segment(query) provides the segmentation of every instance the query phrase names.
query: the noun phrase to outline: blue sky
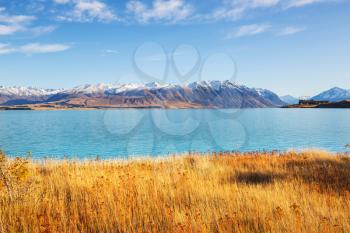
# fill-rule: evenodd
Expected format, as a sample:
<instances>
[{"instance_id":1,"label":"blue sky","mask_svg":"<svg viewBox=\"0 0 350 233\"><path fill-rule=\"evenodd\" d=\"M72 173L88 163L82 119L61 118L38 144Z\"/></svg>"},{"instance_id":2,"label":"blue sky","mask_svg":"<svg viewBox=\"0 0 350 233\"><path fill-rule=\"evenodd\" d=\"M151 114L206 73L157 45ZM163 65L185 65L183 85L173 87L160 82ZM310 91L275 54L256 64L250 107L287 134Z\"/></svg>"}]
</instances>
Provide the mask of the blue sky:
<instances>
[{"instance_id":1,"label":"blue sky","mask_svg":"<svg viewBox=\"0 0 350 233\"><path fill-rule=\"evenodd\" d=\"M238 72L235 81L248 86L267 88L281 95L290 94L297 96L312 95L334 86L350 88L350 0L208 0L204 1L182 0L152 0L148 1L122 0L0 0L0 85L9 86L33 86L49 88L67 88L87 83L144 82L148 81L135 68L135 64L139 69L153 77L173 83L186 82L202 79L222 80L231 78L234 71L232 60L236 63ZM192 71L187 80L179 78L176 74L174 67L182 74ZM163 78L166 64L170 64L166 79ZM169 57L173 57L174 62L170 63Z\"/></svg>"}]
</instances>

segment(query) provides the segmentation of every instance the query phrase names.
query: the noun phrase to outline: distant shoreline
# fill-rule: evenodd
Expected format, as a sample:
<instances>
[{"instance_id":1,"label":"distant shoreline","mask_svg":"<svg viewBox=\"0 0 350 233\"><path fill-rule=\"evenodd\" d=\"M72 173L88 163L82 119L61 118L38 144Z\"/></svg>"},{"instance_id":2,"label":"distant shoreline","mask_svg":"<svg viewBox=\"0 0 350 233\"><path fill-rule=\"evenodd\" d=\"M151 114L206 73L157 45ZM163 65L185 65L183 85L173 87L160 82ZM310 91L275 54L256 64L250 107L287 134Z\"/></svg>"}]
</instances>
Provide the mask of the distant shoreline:
<instances>
[{"instance_id":1,"label":"distant shoreline","mask_svg":"<svg viewBox=\"0 0 350 233\"><path fill-rule=\"evenodd\" d=\"M196 110L203 109L236 109L234 108L226 108L204 107L174 107L176 108L169 107L165 108L157 106L150 106L124 107L126 106L120 107L62 107L58 108L36 107L34 108L28 107L6 106L0 106L0 111L70 111L79 110L83 111L98 110L118 110L125 109L123 110L132 109L159 109L170 110L193 109L198 109ZM252 108L237 108L240 109L267 109L272 108L279 109L277 108L284 109L300 108L307 109L316 109L314 108L323 109L327 108L330 109L345 109L350 108L350 104L345 106L341 106L334 104L330 104L329 106L307 105L291 105L279 107L270 107L258 108L260 107Z\"/></svg>"},{"instance_id":2,"label":"distant shoreline","mask_svg":"<svg viewBox=\"0 0 350 233\"><path fill-rule=\"evenodd\" d=\"M120 109L231 109L229 108L222 108L215 106L208 106L192 104L193 105L187 104L178 104L166 103L163 105L136 105L122 106L124 105L116 106L113 105L109 106L94 106L72 105L63 105L55 103L46 103L44 104L29 104L4 106L0 106L0 110L43 110L97 110ZM318 104L293 104L280 107L276 106L277 107L245 107L240 109L265 108L350 108L350 100L346 100L342 101Z\"/></svg>"},{"instance_id":3,"label":"distant shoreline","mask_svg":"<svg viewBox=\"0 0 350 233\"><path fill-rule=\"evenodd\" d=\"M199 105L191 104L193 105L185 104L181 105L177 104L169 104L169 103L162 105L154 105L144 106L140 105L126 106L120 105L122 106L88 106L66 105L58 105L54 103L53 104L49 103L50 104L28 104L22 105L4 106L0 106L0 111L3 110L34 110L32 111L39 110L54 110L52 111L59 110L101 110L124 109L236 109L234 108L222 108L215 106L209 106ZM255 107L237 108L240 109L263 108L279 108L278 106L276 107Z\"/></svg>"},{"instance_id":4,"label":"distant shoreline","mask_svg":"<svg viewBox=\"0 0 350 233\"><path fill-rule=\"evenodd\" d=\"M141 107L142 106L138 107L31 107L11 106L0 106L0 111L16 110L17 111L25 110L32 111L45 111L49 110L53 111L70 110L99 110L118 109L159 109L162 107L153 106L147 107L149 106Z\"/></svg>"},{"instance_id":5,"label":"distant shoreline","mask_svg":"<svg viewBox=\"0 0 350 233\"><path fill-rule=\"evenodd\" d=\"M350 100L343 100L345 101L334 102L318 104L313 105L307 104L298 104L288 105L281 108L350 108Z\"/></svg>"}]
</instances>

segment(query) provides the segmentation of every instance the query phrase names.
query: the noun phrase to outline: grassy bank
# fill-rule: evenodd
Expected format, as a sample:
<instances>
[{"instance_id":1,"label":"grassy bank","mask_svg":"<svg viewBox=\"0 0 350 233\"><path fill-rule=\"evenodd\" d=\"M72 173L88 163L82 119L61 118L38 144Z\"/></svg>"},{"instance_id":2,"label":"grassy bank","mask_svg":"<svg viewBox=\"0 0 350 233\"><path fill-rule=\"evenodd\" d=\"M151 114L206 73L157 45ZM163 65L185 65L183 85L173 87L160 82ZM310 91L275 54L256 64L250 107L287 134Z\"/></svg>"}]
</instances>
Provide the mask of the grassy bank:
<instances>
[{"instance_id":1,"label":"grassy bank","mask_svg":"<svg viewBox=\"0 0 350 233\"><path fill-rule=\"evenodd\" d=\"M221 154L201 156L191 155L158 160L112 161L92 161L88 162L66 161L51 161L33 162L21 159L11 160L1 156L0 163L0 232L350 232L350 159L344 155L333 156L323 152L310 151L298 153L291 152L282 154L273 153Z\"/></svg>"}]
</instances>

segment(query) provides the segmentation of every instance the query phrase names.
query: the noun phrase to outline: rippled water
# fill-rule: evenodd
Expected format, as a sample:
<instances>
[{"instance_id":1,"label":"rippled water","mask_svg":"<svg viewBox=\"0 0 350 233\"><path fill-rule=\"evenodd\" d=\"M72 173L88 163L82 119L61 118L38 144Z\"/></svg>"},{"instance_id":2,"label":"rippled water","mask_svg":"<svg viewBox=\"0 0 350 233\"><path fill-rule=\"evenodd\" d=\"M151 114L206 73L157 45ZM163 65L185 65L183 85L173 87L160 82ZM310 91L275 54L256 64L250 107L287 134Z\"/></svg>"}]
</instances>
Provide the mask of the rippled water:
<instances>
[{"instance_id":1,"label":"rippled water","mask_svg":"<svg viewBox=\"0 0 350 233\"><path fill-rule=\"evenodd\" d=\"M345 145L350 143L350 110L346 109L275 109L213 110L172 110L150 109L124 109L120 110L70 111L0 111L0 148L11 155L24 155L30 150L35 158L41 158L45 156L59 158L65 156L83 158L93 158L98 155L104 158L123 157L145 155L164 155L189 151L222 151L235 150L244 151L267 150L281 150L311 148L319 148L331 151L346 151Z\"/></svg>"}]
</instances>

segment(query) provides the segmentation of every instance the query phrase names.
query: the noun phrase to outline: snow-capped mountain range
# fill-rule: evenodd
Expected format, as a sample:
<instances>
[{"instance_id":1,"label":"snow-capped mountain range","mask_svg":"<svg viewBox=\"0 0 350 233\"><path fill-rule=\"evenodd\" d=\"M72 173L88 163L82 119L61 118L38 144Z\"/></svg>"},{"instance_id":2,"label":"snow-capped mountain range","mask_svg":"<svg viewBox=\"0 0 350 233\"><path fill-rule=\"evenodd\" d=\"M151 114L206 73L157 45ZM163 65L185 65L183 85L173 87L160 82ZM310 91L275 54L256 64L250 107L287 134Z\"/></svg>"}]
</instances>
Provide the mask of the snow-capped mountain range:
<instances>
[{"instance_id":1,"label":"snow-capped mountain range","mask_svg":"<svg viewBox=\"0 0 350 233\"><path fill-rule=\"evenodd\" d=\"M202 107L217 108L246 107L272 107L281 106L285 104L276 94L268 90L259 88L250 88L227 81L198 81L183 85L160 83L155 82L144 84L89 84L76 87L69 89L49 89L17 87L4 87L0 86L0 105L5 105L7 106L23 104L52 103L77 107L155 107L174 108L181 107L198 108Z\"/></svg>"},{"instance_id":2,"label":"snow-capped mountain range","mask_svg":"<svg viewBox=\"0 0 350 233\"><path fill-rule=\"evenodd\" d=\"M151 107L174 108L180 107L197 108L205 107L214 108L258 107L277 107L289 104L293 104L297 103L298 99L291 96L278 96L274 93L266 89L256 88L251 88L228 81L198 81L183 85L160 83L155 82L144 84L123 84L119 83L113 84L88 84L68 89L46 89L30 87L6 87L0 86L0 105L11 106L16 105L41 104L54 103L60 105L65 105L75 107ZM350 100L350 90L335 87L310 98L316 100L326 100L331 102L335 102L345 100Z\"/></svg>"},{"instance_id":3,"label":"snow-capped mountain range","mask_svg":"<svg viewBox=\"0 0 350 233\"><path fill-rule=\"evenodd\" d=\"M59 93L63 89L46 89L30 87L15 87L17 86L12 87L8 87L0 86L0 95L7 96L38 96L51 95Z\"/></svg>"},{"instance_id":4,"label":"snow-capped mountain range","mask_svg":"<svg viewBox=\"0 0 350 233\"><path fill-rule=\"evenodd\" d=\"M325 101L336 102L344 100L350 100L350 90L344 89L338 87L334 87L317 95L313 97L312 98L312 99L322 101L327 100Z\"/></svg>"},{"instance_id":5,"label":"snow-capped mountain range","mask_svg":"<svg viewBox=\"0 0 350 233\"><path fill-rule=\"evenodd\" d=\"M320 101L338 102L346 100L350 100L350 90L344 89L338 87L334 87L310 98L308 99ZM299 99L294 97L290 95L286 95L284 96L280 96L280 99L286 103L289 104L297 104L299 101Z\"/></svg>"}]
</instances>

